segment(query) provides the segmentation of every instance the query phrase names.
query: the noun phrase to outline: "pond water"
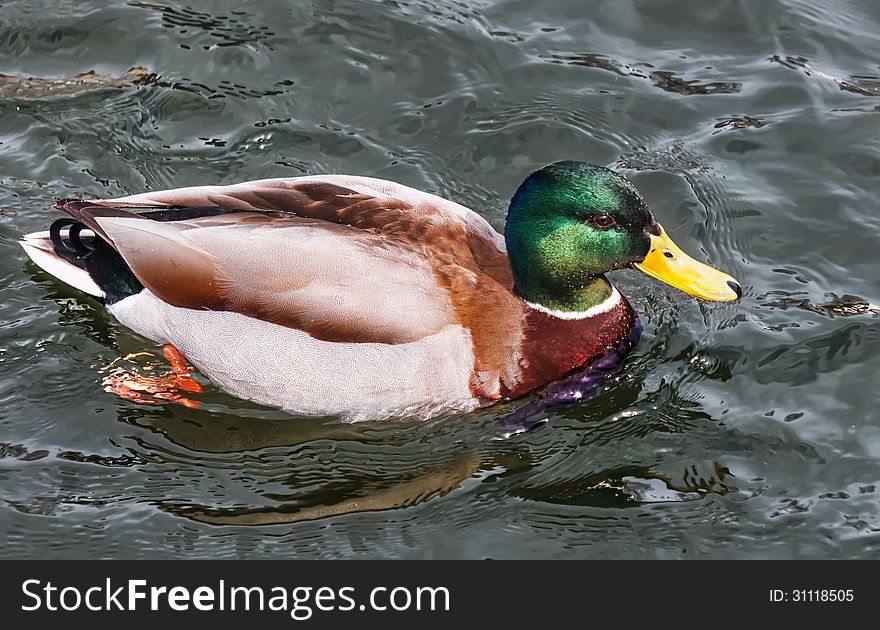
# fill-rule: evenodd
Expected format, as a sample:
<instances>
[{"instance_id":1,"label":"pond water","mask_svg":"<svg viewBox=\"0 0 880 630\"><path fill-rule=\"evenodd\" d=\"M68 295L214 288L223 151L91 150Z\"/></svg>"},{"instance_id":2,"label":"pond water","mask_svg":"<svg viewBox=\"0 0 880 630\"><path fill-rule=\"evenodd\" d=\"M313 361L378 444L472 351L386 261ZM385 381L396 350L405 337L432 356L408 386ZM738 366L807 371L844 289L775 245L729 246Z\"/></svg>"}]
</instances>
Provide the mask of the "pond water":
<instances>
[{"instance_id":1,"label":"pond water","mask_svg":"<svg viewBox=\"0 0 880 630\"><path fill-rule=\"evenodd\" d=\"M0 537L6 557L768 558L880 556L880 416L877 411L880 332L878 279L880 152L880 4L869 0L605 0L471 0L140 2L0 0L0 504ZM528 172L562 158L613 166L632 180L682 249L740 279L745 297L734 304L702 303L636 272L616 272L611 278L639 310L646 330L624 373L591 401L551 412L548 426L510 439L500 438L494 420L525 403L431 421L347 425L336 420L296 418L208 389L199 408L137 405L101 390L106 367L124 355L158 349L114 322L98 302L52 279L27 261L16 240L60 215L49 208L59 196L105 197L181 186L333 172L387 178L457 200L501 228L510 196Z\"/></svg>"}]
</instances>

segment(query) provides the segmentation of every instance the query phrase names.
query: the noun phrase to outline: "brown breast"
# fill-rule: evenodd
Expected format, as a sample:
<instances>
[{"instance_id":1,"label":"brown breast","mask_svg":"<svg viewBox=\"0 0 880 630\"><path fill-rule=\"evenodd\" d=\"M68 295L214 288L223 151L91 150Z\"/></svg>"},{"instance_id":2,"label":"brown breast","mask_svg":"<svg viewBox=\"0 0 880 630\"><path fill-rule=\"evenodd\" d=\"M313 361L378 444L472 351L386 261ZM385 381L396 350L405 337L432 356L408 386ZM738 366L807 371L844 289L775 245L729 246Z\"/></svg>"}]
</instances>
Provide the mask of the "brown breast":
<instances>
[{"instance_id":1,"label":"brown breast","mask_svg":"<svg viewBox=\"0 0 880 630\"><path fill-rule=\"evenodd\" d=\"M522 331L518 346L511 354L517 365L517 377L513 379L501 379L500 389L493 392L485 391L474 391L475 395L489 402L501 396L513 399L524 395L577 370L593 359L599 357L629 334L636 322L636 314L625 298L621 296L620 302L609 311L586 319L574 320L561 319L534 309L526 308L522 320Z\"/></svg>"}]
</instances>

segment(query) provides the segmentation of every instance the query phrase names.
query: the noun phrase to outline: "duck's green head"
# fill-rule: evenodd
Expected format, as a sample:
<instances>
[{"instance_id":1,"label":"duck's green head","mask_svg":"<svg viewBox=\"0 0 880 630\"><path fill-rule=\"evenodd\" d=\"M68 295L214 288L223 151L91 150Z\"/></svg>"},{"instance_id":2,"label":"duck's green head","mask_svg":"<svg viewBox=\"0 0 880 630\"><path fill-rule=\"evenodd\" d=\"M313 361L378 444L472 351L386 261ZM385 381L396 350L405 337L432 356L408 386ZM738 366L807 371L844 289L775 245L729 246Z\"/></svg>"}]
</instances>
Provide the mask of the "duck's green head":
<instances>
[{"instance_id":1,"label":"duck's green head","mask_svg":"<svg viewBox=\"0 0 880 630\"><path fill-rule=\"evenodd\" d=\"M675 287L703 299L718 301L734 300L741 296L741 286L731 277L689 257L674 244L654 218L641 195L626 178L606 168L584 162L566 161L553 164L531 174L518 189L510 204L505 229L505 237L517 292L523 299L550 309L565 311L583 311L599 304L610 296L611 287L601 274L625 267L634 267Z\"/></svg>"}]
</instances>

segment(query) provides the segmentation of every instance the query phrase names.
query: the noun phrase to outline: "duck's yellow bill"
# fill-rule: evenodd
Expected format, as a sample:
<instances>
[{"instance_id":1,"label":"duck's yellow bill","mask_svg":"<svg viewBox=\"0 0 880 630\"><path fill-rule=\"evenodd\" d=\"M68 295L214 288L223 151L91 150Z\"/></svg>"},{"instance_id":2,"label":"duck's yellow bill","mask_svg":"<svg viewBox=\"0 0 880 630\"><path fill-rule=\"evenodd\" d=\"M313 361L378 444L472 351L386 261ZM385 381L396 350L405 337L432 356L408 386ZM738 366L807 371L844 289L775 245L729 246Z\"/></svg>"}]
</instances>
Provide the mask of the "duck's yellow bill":
<instances>
[{"instance_id":1,"label":"duck's yellow bill","mask_svg":"<svg viewBox=\"0 0 880 630\"><path fill-rule=\"evenodd\" d=\"M650 251L642 262L633 264L635 268L674 287L699 298L715 301L733 301L743 296L740 284L732 277L692 258L686 254L669 238L664 229L660 225L658 235L652 235Z\"/></svg>"}]
</instances>

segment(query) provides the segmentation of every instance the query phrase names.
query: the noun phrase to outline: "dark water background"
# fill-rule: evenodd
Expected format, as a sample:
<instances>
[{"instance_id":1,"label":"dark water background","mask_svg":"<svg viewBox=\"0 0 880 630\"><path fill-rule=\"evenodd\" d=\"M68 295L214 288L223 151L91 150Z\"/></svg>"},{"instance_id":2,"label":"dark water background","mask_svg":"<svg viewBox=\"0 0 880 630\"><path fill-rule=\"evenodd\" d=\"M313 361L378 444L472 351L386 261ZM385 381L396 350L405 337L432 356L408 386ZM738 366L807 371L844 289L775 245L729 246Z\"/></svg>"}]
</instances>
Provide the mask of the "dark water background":
<instances>
[{"instance_id":1,"label":"dark water background","mask_svg":"<svg viewBox=\"0 0 880 630\"><path fill-rule=\"evenodd\" d=\"M880 157L880 4L872 0L604 0L217 2L131 2L0 0L0 131L0 541L5 557L460 557L649 558L878 557L880 553L880 420L876 387L880 356L880 319L861 302L877 302ZM510 440L498 439L491 420L517 406L434 422L345 425L330 419L297 419L209 390L200 409L137 406L101 391L102 369L123 354L156 348L117 325L98 303L38 272L15 243L23 233L45 228L53 199L78 194L102 197L189 185L338 171L387 178L452 198L474 209L500 229L510 194L530 170L566 157L615 166L633 180L679 245L740 279L746 295L736 304L702 304L633 271L612 277L641 313L647 329L622 381L610 385L594 401L553 413L550 426Z\"/></svg>"}]
</instances>

